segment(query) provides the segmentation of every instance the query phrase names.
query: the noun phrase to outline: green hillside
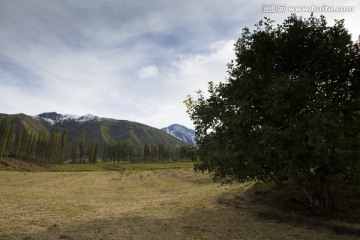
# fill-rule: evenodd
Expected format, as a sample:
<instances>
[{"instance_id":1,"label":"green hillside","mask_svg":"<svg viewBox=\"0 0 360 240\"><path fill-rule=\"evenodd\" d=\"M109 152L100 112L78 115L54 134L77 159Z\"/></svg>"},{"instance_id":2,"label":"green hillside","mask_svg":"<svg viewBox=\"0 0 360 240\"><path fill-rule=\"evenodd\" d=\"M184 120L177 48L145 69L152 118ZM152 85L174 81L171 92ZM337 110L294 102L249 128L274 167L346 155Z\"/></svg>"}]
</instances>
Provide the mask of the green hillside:
<instances>
[{"instance_id":1,"label":"green hillside","mask_svg":"<svg viewBox=\"0 0 360 240\"><path fill-rule=\"evenodd\" d=\"M40 121L34 117L23 114L13 114L15 115L1 114L0 112L0 119L7 118L11 118L13 122L13 123L18 129L19 127L23 128L37 132L39 132L42 130L49 132L49 129Z\"/></svg>"},{"instance_id":2,"label":"green hillside","mask_svg":"<svg viewBox=\"0 0 360 240\"><path fill-rule=\"evenodd\" d=\"M170 135L161 130L139 123L123 120L105 119L101 124L99 131L103 139L106 140L112 139L117 141L124 140L129 140L136 146L142 146L146 143L153 144L158 144L162 143L168 146L175 146L184 144L184 143Z\"/></svg>"},{"instance_id":3,"label":"green hillside","mask_svg":"<svg viewBox=\"0 0 360 240\"><path fill-rule=\"evenodd\" d=\"M70 120L52 124L42 119L22 114L9 115L7 114L0 114L0 118L11 118L15 126L38 132L45 130L50 134L51 132L58 131L62 132L67 130L68 136L68 142L77 141L79 140L83 129L85 132L85 144L89 143L92 139L96 139L101 149L105 141L109 141L113 140L118 141L123 141L128 140L132 142L135 147L143 147L146 143L155 145L163 143L162 144L173 147L185 144L178 139L163 131L140 123L123 120L118 120L105 118L101 118L101 120L92 120L84 122L79 122L74 120Z\"/></svg>"}]
</instances>

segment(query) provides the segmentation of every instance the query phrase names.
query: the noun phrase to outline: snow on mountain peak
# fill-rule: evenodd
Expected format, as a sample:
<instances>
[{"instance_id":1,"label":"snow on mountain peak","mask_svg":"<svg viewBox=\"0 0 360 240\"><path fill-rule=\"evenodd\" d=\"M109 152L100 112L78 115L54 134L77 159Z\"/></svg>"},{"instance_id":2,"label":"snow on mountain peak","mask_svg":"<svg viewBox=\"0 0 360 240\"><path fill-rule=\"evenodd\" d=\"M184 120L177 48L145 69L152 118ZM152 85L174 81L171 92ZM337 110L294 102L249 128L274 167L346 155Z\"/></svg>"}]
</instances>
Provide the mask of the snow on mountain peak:
<instances>
[{"instance_id":1,"label":"snow on mountain peak","mask_svg":"<svg viewBox=\"0 0 360 240\"><path fill-rule=\"evenodd\" d=\"M95 120L101 119L96 116L91 114L87 114L87 115L82 116L77 118L77 121L81 122L85 122Z\"/></svg>"},{"instance_id":2,"label":"snow on mountain peak","mask_svg":"<svg viewBox=\"0 0 360 240\"><path fill-rule=\"evenodd\" d=\"M173 124L168 127L161 129L164 131L175 137L184 142L192 146L196 146L195 137L195 131L179 124Z\"/></svg>"},{"instance_id":3,"label":"snow on mountain peak","mask_svg":"<svg viewBox=\"0 0 360 240\"><path fill-rule=\"evenodd\" d=\"M187 128L187 127L184 126L179 124L172 124L174 125L170 125L168 128L172 129L174 131L179 132L183 134L188 134L192 133L191 134L195 133L195 131Z\"/></svg>"},{"instance_id":4,"label":"snow on mountain peak","mask_svg":"<svg viewBox=\"0 0 360 240\"><path fill-rule=\"evenodd\" d=\"M91 114L83 115L85 116L80 116L68 114L59 114L55 112L49 112L45 113L42 113L34 117L41 119L52 125L59 123L63 123L67 121L74 121L82 123L94 120L100 121L103 119Z\"/></svg>"}]
</instances>

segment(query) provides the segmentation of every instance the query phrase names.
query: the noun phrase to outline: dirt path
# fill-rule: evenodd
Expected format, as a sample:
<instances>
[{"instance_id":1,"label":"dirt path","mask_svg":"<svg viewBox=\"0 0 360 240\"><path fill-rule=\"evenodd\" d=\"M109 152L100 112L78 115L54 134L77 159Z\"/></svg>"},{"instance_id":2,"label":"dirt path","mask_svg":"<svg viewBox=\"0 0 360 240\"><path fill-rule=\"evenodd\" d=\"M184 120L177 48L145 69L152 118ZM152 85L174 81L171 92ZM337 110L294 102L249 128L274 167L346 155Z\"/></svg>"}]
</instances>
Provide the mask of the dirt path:
<instances>
[{"instance_id":1,"label":"dirt path","mask_svg":"<svg viewBox=\"0 0 360 240\"><path fill-rule=\"evenodd\" d=\"M356 239L350 235L337 235L332 231L323 227L311 228L295 224L290 224L260 217L254 206L245 206L241 208L235 208L231 205L222 203L221 199L228 199L241 191L241 185L221 187L210 180L209 176L194 172L190 169L161 170L112 172L93 172L59 173L44 172L32 173L10 172L0 172L0 239L135 239Z\"/></svg>"}]
</instances>

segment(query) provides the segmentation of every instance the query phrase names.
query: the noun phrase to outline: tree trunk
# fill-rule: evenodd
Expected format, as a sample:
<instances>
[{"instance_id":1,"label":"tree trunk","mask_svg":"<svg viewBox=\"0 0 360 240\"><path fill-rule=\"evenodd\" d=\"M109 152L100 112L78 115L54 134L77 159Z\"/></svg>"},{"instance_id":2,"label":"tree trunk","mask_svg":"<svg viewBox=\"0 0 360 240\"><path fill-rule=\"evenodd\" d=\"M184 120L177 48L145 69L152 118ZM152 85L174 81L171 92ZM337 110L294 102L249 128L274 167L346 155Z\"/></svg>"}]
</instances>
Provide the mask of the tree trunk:
<instances>
[{"instance_id":1,"label":"tree trunk","mask_svg":"<svg viewBox=\"0 0 360 240\"><path fill-rule=\"evenodd\" d=\"M331 190L330 184L326 181L323 182L315 185L311 185L307 187L306 186L302 186L302 190L305 196L307 201L307 205L312 208L328 208L332 206L333 204L333 193Z\"/></svg>"}]
</instances>

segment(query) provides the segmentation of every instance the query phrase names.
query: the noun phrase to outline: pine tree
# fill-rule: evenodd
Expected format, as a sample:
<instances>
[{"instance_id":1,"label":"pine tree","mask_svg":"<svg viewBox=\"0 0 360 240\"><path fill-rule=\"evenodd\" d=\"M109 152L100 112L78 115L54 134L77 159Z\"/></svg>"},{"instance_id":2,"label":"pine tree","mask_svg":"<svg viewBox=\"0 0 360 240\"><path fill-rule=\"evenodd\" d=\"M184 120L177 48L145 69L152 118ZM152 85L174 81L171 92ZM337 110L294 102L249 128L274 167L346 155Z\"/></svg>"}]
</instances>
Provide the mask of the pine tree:
<instances>
[{"instance_id":1,"label":"pine tree","mask_svg":"<svg viewBox=\"0 0 360 240\"><path fill-rule=\"evenodd\" d=\"M12 142L13 128L13 124L11 119L1 119L0 122L0 159L4 157L7 157L10 151L11 146Z\"/></svg>"},{"instance_id":2,"label":"pine tree","mask_svg":"<svg viewBox=\"0 0 360 240\"><path fill-rule=\"evenodd\" d=\"M90 163L96 163L97 155L97 143L96 139L93 139L91 143L88 146L87 151L88 159Z\"/></svg>"},{"instance_id":3,"label":"pine tree","mask_svg":"<svg viewBox=\"0 0 360 240\"><path fill-rule=\"evenodd\" d=\"M38 161L44 161L46 160L46 156L48 145L49 138L48 133L44 130L43 130L39 132L37 139L35 154L35 159Z\"/></svg>"},{"instance_id":4,"label":"pine tree","mask_svg":"<svg viewBox=\"0 0 360 240\"><path fill-rule=\"evenodd\" d=\"M148 143L147 142L144 146L144 158L145 162L149 161L150 157L150 147Z\"/></svg>"},{"instance_id":5,"label":"pine tree","mask_svg":"<svg viewBox=\"0 0 360 240\"><path fill-rule=\"evenodd\" d=\"M66 130L63 133L61 143L61 157L60 161L62 164L65 160L66 162L67 157L68 147L68 134Z\"/></svg>"},{"instance_id":6,"label":"pine tree","mask_svg":"<svg viewBox=\"0 0 360 240\"><path fill-rule=\"evenodd\" d=\"M59 161L61 153L60 148L61 150L60 133L58 132L53 132L51 135L49 147L49 162L52 163L59 163Z\"/></svg>"},{"instance_id":7,"label":"pine tree","mask_svg":"<svg viewBox=\"0 0 360 240\"><path fill-rule=\"evenodd\" d=\"M91 162L96 163L97 159L97 142L95 138L93 141L94 146L93 149L93 161Z\"/></svg>"},{"instance_id":8,"label":"pine tree","mask_svg":"<svg viewBox=\"0 0 360 240\"><path fill-rule=\"evenodd\" d=\"M83 128L79 144L79 157L80 163L83 163L84 150L85 140L85 131Z\"/></svg>"},{"instance_id":9,"label":"pine tree","mask_svg":"<svg viewBox=\"0 0 360 240\"><path fill-rule=\"evenodd\" d=\"M78 142L77 144L76 140L75 140L71 142L70 149L70 158L73 164L75 164L77 159L77 150Z\"/></svg>"},{"instance_id":10,"label":"pine tree","mask_svg":"<svg viewBox=\"0 0 360 240\"><path fill-rule=\"evenodd\" d=\"M104 142L103 154L102 159L103 163L106 163L108 158L108 150L107 141Z\"/></svg>"}]
</instances>

